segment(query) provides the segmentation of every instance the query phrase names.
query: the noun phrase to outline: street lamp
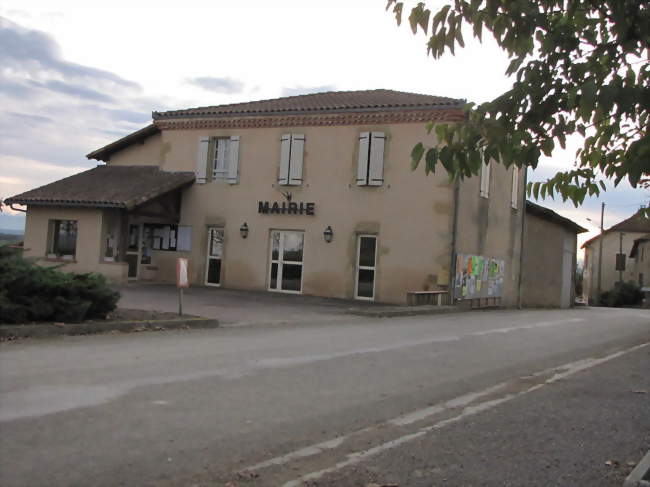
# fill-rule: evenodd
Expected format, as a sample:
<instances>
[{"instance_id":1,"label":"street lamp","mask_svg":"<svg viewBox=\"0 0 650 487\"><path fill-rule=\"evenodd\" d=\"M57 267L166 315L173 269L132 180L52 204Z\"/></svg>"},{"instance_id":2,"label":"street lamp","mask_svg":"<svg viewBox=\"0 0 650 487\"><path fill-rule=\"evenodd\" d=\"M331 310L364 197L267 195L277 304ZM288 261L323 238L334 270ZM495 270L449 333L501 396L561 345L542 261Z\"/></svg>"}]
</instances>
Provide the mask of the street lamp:
<instances>
[{"instance_id":1,"label":"street lamp","mask_svg":"<svg viewBox=\"0 0 650 487\"><path fill-rule=\"evenodd\" d=\"M325 229L323 233L324 239L327 243L330 243L333 239L333 235L334 233L331 227L331 226L328 225L326 229Z\"/></svg>"}]
</instances>

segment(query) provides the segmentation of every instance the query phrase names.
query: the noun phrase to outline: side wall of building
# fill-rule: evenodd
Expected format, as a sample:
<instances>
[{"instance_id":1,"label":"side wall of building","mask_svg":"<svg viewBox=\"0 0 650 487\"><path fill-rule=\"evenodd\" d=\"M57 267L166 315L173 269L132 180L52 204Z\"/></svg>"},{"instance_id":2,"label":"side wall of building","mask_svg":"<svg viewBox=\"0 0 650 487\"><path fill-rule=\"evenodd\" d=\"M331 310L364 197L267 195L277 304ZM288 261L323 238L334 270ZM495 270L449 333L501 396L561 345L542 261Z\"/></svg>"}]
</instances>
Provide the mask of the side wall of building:
<instances>
[{"instance_id":1,"label":"side wall of building","mask_svg":"<svg viewBox=\"0 0 650 487\"><path fill-rule=\"evenodd\" d=\"M571 307L575 299L575 271L577 248L577 234L562 226L535 215L528 213L526 217L524 240L525 244L522 274L522 305L528 307Z\"/></svg>"},{"instance_id":2,"label":"side wall of building","mask_svg":"<svg viewBox=\"0 0 650 487\"><path fill-rule=\"evenodd\" d=\"M145 139L141 142L137 142L112 154L106 164L115 165L126 165L130 166L137 165L147 165L162 166L166 154L169 150L169 146L163 143L163 139L162 134L156 134Z\"/></svg>"},{"instance_id":3,"label":"side wall of building","mask_svg":"<svg viewBox=\"0 0 650 487\"><path fill-rule=\"evenodd\" d=\"M499 164L492 164L490 172L490 190L487 199L480 196L480 180L478 176L463 181L460 186L458 214L457 253L479 255L504 261L505 267L502 302L506 306L517 306L519 291L519 275L521 248L521 228L524 209L524 175L519 176L518 203L516 209L511 206L512 183L512 168L507 169Z\"/></svg>"},{"instance_id":4,"label":"side wall of building","mask_svg":"<svg viewBox=\"0 0 650 487\"><path fill-rule=\"evenodd\" d=\"M29 205L27 210L24 243L24 256L39 258L38 263L44 266L61 266L59 270L71 272L98 272L104 274L111 282L118 283L125 282L127 269L126 264L115 262L105 262L101 259L103 228L103 221L105 210L97 209L70 208ZM77 220L77 236L76 253L74 261L64 261L47 258L49 238L48 234L51 220Z\"/></svg>"},{"instance_id":5,"label":"side wall of building","mask_svg":"<svg viewBox=\"0 0 650 487\"><path fill-rule=\"evenodd\" d=\"M636 281L637 282L644 287L650 288L650 241L640 242L635 259L633 261L633 271Z\"/></svg>"}]
</instances>

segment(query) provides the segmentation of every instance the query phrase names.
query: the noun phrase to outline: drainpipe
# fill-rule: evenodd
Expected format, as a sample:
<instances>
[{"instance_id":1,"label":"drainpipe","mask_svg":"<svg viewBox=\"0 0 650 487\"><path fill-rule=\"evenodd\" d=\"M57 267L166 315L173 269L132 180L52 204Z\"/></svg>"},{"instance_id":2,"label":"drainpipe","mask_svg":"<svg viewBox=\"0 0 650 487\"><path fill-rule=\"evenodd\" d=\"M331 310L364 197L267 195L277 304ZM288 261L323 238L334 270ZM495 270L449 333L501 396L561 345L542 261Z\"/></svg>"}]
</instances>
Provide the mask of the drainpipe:
<instances>
[{"instance_id":1,"label":"drainpipe","mask_svg":"<svg viewBox=\"0 0 650 487\"><path fill-rule=\"evenodd\" d=\"M524 190L522 193L522 205L521 207L522 211L521 222L520 257L518 279L518 290L517 309L522 309L522 299L523 277L524 248L525 232L526 210L526 204L527 198L526 194L527 180L527 166L524 175L524 185L523 183Z\"/></svg>"},{"instance_id":2,"label":"drainpipe","mask_svg":"<svg viewBox=\"0 0 650 487\"><path fill-rule=\"evenodd\" d=\"M457 244L458 220L459 204L460 179L456 178L454 184L454 193L452 233L451 252L450 272L449 281L449 304L452 305L455 303L455 270L456 266Z\"/></svg>"}]
</instances>

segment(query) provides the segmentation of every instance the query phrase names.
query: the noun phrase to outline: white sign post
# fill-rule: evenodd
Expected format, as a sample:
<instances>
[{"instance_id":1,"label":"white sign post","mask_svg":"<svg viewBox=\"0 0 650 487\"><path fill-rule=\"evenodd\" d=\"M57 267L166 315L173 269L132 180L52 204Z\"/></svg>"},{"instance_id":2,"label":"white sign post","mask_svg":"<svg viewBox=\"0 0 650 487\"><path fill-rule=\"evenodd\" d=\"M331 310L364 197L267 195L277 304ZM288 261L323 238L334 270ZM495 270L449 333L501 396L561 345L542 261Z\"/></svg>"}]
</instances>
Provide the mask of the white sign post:
<instances>
[{"instance_id":1,"label":"white sign post","mask_svg":"<svg viewBox=\"0 0 650 487\"><path fill-rule=\"evenodd\" d=\"M181 315L183 314L183 289L189 287L188 272L188 258L177 258L176 273L176 284L179 290L179 309L178 314Z\"/></svg>"}]
</instances>

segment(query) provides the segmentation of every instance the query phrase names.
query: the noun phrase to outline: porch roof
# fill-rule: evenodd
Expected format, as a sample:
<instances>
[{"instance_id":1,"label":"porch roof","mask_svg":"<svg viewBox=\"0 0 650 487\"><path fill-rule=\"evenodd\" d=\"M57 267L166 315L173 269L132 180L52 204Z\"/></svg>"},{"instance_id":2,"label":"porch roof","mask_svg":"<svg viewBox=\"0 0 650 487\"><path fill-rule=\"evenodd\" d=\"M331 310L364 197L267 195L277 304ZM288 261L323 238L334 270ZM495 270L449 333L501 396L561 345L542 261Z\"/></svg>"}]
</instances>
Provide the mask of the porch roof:
<instances>
[{"instance_id":1,"label":"porch roof","mask_svg":"<svg viewBox=\"0 0 650 487\"><path fill-rule=\"evenodd\" d=\"M108 166L102 165L94 168L3 200L7 204L90 207L110 207L130 210L168 192L193 183L196 175L192 172L165 172L154 166Z\"/></svg>"}]
</instances>

